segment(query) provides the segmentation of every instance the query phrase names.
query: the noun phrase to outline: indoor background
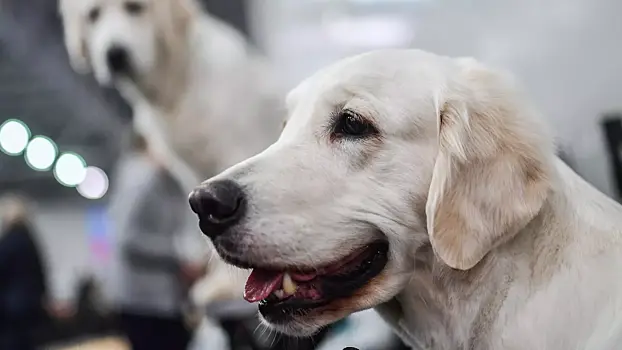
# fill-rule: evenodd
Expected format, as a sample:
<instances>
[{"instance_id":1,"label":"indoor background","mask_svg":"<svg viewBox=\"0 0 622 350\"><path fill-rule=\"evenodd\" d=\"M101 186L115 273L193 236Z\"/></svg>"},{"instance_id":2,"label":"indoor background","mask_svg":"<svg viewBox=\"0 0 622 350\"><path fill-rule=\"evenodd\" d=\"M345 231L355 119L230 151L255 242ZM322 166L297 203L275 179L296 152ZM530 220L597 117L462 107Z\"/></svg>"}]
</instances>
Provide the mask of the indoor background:
<instances>
[{"instance_id":1,"label":"indoor background","mask_svg":"<svg viewBox=\"0 0 622 350\"><path fill-rule=\"evenodd\" d=\"M484 62L508 69L515 74L555 132L561 155L583 177L608 195L619 199L622 182L622 138L618 116L622 108L622 45L620 41L622 2L615 0L471 0L204 0L206 9L242 30L253 44L278 67L284 84L289 88L321 67L342 57L374 49L390 47L414 47L454 56L473 56ZM108 235L105 210L108 188L115 185L109 177L121 152L121 141L132 117L130 109L115 91L100 88L91 77L79 76L71 70L62 40L62 28L55 0L0 0L0 124L4 123L0 133L0 193L19 192L31 198L38 237L46 262L52 299L60 305L76 305L79 285L86 277L94 276L97 280L108 263L112 237ZM604 120L613 120L609 128L605 128Z\"/></svg>"}]
</instances>

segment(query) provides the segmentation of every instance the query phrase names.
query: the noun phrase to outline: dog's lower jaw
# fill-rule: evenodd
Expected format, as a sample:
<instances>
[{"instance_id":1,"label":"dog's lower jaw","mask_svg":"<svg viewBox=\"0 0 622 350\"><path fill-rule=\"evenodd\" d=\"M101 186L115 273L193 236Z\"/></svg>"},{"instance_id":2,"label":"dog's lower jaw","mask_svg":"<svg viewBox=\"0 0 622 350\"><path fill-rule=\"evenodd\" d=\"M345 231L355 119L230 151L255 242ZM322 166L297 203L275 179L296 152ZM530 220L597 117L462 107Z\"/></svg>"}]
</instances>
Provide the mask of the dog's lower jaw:
<instances>
[{"instance_id":1,"label":"dog's lower jaw","mask_svg":"<svg viewBox=\"0 0 622 350\"><path fill-rule=\"evenodd\" d=\"M261 315L260 319L263 325L269 329L275 330L281 333L296 337L310 337L316 334L324 327L331 323L323 324L316 324L315 322L311 322L291 321L286 324L273 324L269 322Z\"/></svg>"},{"instance_id":2,"label":"dog's lower jaw","mask_svg":"<svg viewBox=\"0 0 622 350\"><path fill-rule=\"evenodd\" d=\"M312 336L317 333L323 328L344 318L353 313L368 307L358 308L352 308L342 307L339 303L349 303L346 299L334 301L317 309L305 310L300 313L287 316L287 319L274 322L269 321L268 317L259 312L260 318L263 324L272 329L290 336L303 337L307 337Z\"/></svg>"}]
</instances>

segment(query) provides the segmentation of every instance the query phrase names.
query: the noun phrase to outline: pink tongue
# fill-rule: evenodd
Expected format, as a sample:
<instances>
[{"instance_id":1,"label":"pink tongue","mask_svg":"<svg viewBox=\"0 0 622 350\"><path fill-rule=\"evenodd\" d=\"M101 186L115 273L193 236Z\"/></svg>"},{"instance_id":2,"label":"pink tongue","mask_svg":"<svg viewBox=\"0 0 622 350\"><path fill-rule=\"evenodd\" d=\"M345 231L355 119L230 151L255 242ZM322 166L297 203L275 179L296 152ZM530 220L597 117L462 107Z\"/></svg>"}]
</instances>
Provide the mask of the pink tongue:
<instances>
[{"instance_id":1,"label":"pink tongue","mask_svg":"<svg viewBox=\"0 0 622 350\"><path fill-rule=\"evenodd\" d=\"M246 283L245 288L244 299L251 303L260 301L267 298L270 294L281 286L284 273L258 269L253 269Z\"/></svg>"}]
</instances>

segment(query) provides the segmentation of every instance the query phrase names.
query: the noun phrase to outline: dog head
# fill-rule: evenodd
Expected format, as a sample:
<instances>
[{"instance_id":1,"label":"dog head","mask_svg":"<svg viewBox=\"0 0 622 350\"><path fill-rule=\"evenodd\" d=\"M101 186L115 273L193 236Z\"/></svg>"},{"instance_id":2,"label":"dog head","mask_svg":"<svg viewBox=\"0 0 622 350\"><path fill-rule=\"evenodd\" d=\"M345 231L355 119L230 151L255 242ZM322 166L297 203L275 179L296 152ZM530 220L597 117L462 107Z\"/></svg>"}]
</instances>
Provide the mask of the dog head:
<instances>
[{"instance_id":1,"label":"dog head","mask_svg":"<svg viewBox=\"0 0 622 350\"><path fill-rule=\"evenodd\" d=\"M96 78L101 85L108 85L119 79L140 80L153 71L162 59L168 59L172 56L179 54L187 43L186 35L192 18L199 13L198 5L192 0L60 0L60 11L63 18L65 42L73 68L78 72L83 73L93 70Z\"/></svg>"},{"instance_id":2,"label":"dog head","mask_svg":"<svg viewBox=\"0 0 622 350\"><path fill-rule=\"evenodd\" d=\"M288 118L280 139L266 150L201 184L190 196L191 208L199 214L201 230L211 238L220 255L227 261L240 267L253 269L245 290L247 301L261 301L260 311L266 323L281 331L296 335L309 335L325 325L358 310L374 307L396 296L406 285L412 275L415 251L424 244L431 243L437 257L451 268L467 270L479 263L486 254L511 238L537 214L548 192L552 147L539 119L517 95L509 78L470 59L453 59L415 50L391 50L374 52L341 61L309 78L292 91L287 98Z\"/></svg>"}]
</instances>

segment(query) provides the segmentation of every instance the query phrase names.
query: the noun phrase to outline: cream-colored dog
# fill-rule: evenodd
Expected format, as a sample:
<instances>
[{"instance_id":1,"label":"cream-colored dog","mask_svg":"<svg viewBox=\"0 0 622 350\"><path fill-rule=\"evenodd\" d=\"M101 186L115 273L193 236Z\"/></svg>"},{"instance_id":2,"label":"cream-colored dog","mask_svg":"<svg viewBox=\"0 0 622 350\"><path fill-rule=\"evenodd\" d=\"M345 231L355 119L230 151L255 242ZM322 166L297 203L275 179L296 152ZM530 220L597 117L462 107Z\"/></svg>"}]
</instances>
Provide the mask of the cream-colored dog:
<instances>
[{"instance_id":1,"label":"cream-colored dog","mask_svg":"<svg viewBox=\"0 0 622 350\"><path fill-rule=\"evenodd\" d=\"M186 190L190 191L200 179L213 175L233 164L257 153L276 140L282 121L274 107L276 85L259 56L254 54L242 35L226 24L202 11L196 0L60 0L60 10L64 23L66 45L74 70L83 73L92 72L99 83L116 87L132 106L134 113L134 124L138 131L146 137L153 150ZM212 299L217 295L232 296L230 285L235 280L228 271L213 269L211 276L221 282L210 281L208 290L203 291L204 299Z\"/></svg>"},{"instance_id":2,"label":"cream-colored dog","mask_svg":"<svg viewBox=\"0 0 622 350\"><path fill-rule=\"evenodd\" d=\"M341 61L309 78L292 91L287 98L288 120L279 140L263 152L202 183L190 196L190 203L221 256L232 264L253 269L246 286L246 300L260 302L260 311L266 324L289 334L306 335L357 310L374 307L412 347L419 349L619 349L622 337L622 207L592 187L556 158L551 140L540 117L517 92L511 79L470 59L453 59L415 50L390 50L370 53Z\"/></svg>"},{"instance_id":3,"label":"cream-colored dog","mask_svg":"<svg viewBox=\"0 0 622 350\"><path fill-rule=\"evenodd\" d=\"M241 34L228 25L204 12L195 0L60 0L60 9L64 22L66 46L74 69L81 73L93 72L99 84L116 86L134 109L135 125L157 148L186 187L195 186L197 177L204 178L260 151L277 138L280 120L274 108L276 84L260 57L253 52Z\"/></svg>"}]
</instances>

